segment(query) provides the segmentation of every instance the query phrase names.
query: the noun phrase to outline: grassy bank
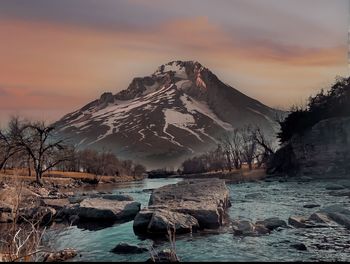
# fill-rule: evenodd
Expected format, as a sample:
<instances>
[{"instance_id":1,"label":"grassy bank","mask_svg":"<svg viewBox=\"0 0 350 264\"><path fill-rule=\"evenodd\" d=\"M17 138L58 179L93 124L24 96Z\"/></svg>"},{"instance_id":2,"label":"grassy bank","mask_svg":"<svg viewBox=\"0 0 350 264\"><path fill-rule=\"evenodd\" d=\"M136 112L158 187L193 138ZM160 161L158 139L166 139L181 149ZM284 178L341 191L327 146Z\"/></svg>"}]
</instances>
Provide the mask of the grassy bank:
<instances>
[{"instance_id":1,"label":"grassy bank","mask_svg":"<svg viewBox=\"0 0 350 264\"><path fill-rule=\"evenodd\" d=\"M125 182L144 179L142 177L126 176L103 176L80 172L52 171L48 171L43 176L43 181L46 183L53 183L61 185L65 185L70 184L77 180L81 180L83 182L90 182L97 178L98 178L100 183L112 183ZM14 177L18 180L29 181L35 181L35 175L28 176L28 169L16 169L14 170L8 170L0 173L0 180L11 181Z\"/></svg>"}]
</instances>

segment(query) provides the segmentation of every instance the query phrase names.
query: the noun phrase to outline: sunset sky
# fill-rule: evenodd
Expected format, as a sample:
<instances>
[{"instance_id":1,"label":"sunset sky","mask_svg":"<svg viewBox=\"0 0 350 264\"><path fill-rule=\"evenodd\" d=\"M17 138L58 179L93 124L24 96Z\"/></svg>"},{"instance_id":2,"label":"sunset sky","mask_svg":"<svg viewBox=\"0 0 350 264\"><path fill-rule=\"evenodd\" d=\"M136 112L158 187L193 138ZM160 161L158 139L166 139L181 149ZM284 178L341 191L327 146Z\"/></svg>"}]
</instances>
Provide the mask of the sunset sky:
<instances>
[{"instance_id":1,"label":"sunset sky","mask_svg":"<svg viewBox=\"0 0 350 264\"><path fill-rule=\"evenodd\" d=\"M126 88L134 77L149 75L160 65L173 60L196 60L213 71L223 81L235 87L244 93L272 107L285 107L301 102L311 94L333 82L336 75L347 75L347 42L349 18L349 0L176 0L61 0L57 1L37 0L0 0L0 124L5 122L9 114L20 114L30 117L53 121L97 98L105 91L116 92Z\"/></svg>"}]
</instances>

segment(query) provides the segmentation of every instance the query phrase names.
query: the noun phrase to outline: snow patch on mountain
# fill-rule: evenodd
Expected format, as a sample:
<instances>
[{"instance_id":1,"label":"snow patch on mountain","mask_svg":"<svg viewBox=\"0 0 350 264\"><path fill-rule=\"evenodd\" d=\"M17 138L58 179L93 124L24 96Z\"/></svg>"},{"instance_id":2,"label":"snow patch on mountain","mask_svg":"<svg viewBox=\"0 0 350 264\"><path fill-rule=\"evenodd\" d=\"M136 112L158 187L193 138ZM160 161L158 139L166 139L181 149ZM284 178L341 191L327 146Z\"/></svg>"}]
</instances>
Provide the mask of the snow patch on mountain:
<instances>
[{"instance_id":1,"label":"snow patch on mountain","mask_svg":"<svg viewBox=\"0 0 350 264\"><path fill-rule=\"evenodd\" d=\"M208 117L213 120L213 121L224 129L229 131L233 130L233 129L232 125L221 120L220 119L210 108L207 103L198 101L186 95L184 95L180 97L180 101L181 100L188 111L189 112L193 113L197 112L202 114Z\"/></svg>"}]
</instances>

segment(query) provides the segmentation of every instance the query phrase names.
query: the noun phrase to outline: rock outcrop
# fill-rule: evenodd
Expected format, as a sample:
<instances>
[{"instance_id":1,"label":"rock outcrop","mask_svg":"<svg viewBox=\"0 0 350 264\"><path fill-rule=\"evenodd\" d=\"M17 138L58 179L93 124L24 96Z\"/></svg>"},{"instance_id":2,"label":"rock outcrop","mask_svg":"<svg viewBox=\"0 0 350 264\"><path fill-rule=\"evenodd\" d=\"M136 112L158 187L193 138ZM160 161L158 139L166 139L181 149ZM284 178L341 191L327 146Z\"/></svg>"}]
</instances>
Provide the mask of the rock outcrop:
<instances>
[{"instance_id":1,"label":"rock outcrop","mask_svg":"<svg viewBox=\"0 0 350 264\"><path fill-rule=\"evenodd\" d=\"M276 172L291 173L296 172L297 174L308 175L318 178L348 177L350 170L350 117L344 117L342 118L333 118L322 120L301 135L296 134L278 151L269 165L268 172Z\"/></svg>"},{"instance_id":2,"label":"rock outcrop","mask_svg":"<svg viewBox=\"0 0 350 264\"><path fill-rule=\"evenodd\" d=\"M150 198L149 207L142 210L136 217L134 223L134 229L136 233L166 233L166 226L183 233L190 232L194 229L214 228L218 228L224 223L225 211L230 205L229 196L229 192L223 180L215 179L203 179L201 180L186 180L176 184L164 186L154 191Z\"/></svg>"}]
</instances>

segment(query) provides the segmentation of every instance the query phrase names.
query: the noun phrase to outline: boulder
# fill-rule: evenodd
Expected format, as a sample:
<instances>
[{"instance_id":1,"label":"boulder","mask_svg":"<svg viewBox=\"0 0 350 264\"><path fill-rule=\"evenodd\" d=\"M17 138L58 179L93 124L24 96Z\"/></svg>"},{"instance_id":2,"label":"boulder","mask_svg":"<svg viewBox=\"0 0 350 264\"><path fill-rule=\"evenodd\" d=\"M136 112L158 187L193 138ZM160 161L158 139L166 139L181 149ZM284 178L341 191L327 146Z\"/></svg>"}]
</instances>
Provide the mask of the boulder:
<instances>
[{"instance_id":1,"label":"boulder","mask_svg":"<svg viewBox=\"0 0 350 264\"><path fill-rule=\"evenodd\" d=\"M136 216L140 209L141 204L137 202L131 201L119 201L109 200L101 198L87 198L81 202L78 211L78 216L82 219L99 220L122 221L127 221L134 218Z\"/></svg>"},{"instance_id":2,"label":"boulder","mask_svg":"<svg viewBox=\"0 0 350 264\"><path fill-rule=\"evenodd\" d=\"M235 236L256 236L268 234L270 233L270 230L263 225L258 223L254 224L251 222L247 220L237 220L232 222L232 226L233 230Z\"/></svg>"},{"instance_id":3,"label":"boulder","mask_svg":"<svg viewBox=\"0 0 350 264\"><path fill-rule=\"evenodd\" d=\"M307 226L306 219L304 217L298 216L290 216L288 220L288 224L294 227L299 228L306 228Z\"/></svg>"},{"instance_id":4,"label":"boulder","mask_svg":"<svg viewBox=\"0 0 350 264\"><path fill-rule=\"evenodd\" d=\"M271 217L273 218L269 218L262 221L257 221L256 224L259 224L264 226L271 231L281 227L287 227L287 225L285 221L280 219L276 217Z\"/></svg>"},{"instance_id":5,"label":"boulder","mask_svg":"<svg viewBox=\"0 0 350 264\"><path fill-rule=\"evenodd\" d=\"M120 243L112 249L111 252L117 254L138 254L143 253L148 251L148 249L143 247L138 246L125 243Z\"/></svg>"},{"instance_id":6,"label":"boulder","mask_svg":"<svg viewBox=\"0 0 350 264\"><path fill-rule=\"evenodd\" d=\"M331 219L337 223L341 225L342 225L348 229L350 229L350 216L345 214L333 212L328 214Z\"/></svg>"},{"instance_id":7,"label":"boulder","mask_svg":"<svg viewBox=\"0 0 350 264\"><path fill-rule=\"evenodd\" d=\"M189 233L199 228L198 220L190 215L174 212L167 210L156 210L153 214L148 226L148 233L158 233L167 234L168 230L175 230L177 234L185 233Z\"/></svg>"},{"instance_id":8,"label":"boulder","mask_svg":"<svg viewBox=\"0 0 350 264\"><path fill-rule=\"evenodd\" d=\"M233 222L232 221L233 232L234 230L234 235L239 235L237 236L246 235L255 235L254 230L255 229L254 224L247 220L237 220Z\"/></svg>"},{"instance_id":9,"label":"boulder","mask_svg":"<svg viewBox=\"0 0 350 264\"><path fill-rule=\"evenodd\" d=\"M150 198L149 205L160 205L168 207L170 211L177 212L190 215L197 219L200 228L218 228L223 224L225 213L225 209L230 206L229 197L229 191L225 184L225 180L213 179L206 179L186 180L175 184L164 186L158 189L154 190Z\"/></svg>"},{"instance_id":10,"label":"boulder","mask_svg":"<svg viewBox=\"0 0 350 264\"><path fill-rule=\"evenodd\" d=\"M56 252L54 252L45 254L43 258L43 262L62 262L73 258L77 255L77 251L75 249L71 249L69 248Z\"/></svg>"},{"instance_id":11,"label":"boulder","mask_svg":"<svg viewBox=\"0 0 350 264\"><path fill-rule=\"evenodd\" d=\"M294 243L296 244L292 244L291 247L301 251L307 251L307 248L305 244L301 243Z\"/></svg>"},{"instance_id":12,"label":"boulder","mask_svg":"<svg viewBox=\"0 0 350 264\"><path fill-rule=\"evenodd\" d=\"M326 214L330 219L339 224L344 226L349 229L350 229L350 210L342 205L340 205L336 204L336 205L329 206L321 209L319 212L320 213Z\"/></svg>"},{"instance_id":13,"label":"boulder","mask_svg":"<svg viewBox=\"0 0 350 264\"><path fill-rule=\"evenodd\" d=\"M61 210L69 204L69 200L67 199L43 199L44 206L45 205L51 207L57 210Z\"/></svg>"},{"instance_id":14,"label":"boulder","mask_svg":"<svg viewBox=\"0 0 350 264\"><path fill-rule=\"evenodd\" d=\"M134 232L137 234L147 233L148 227L149 224L152 218L154 211L152 210L147 209L143 209L137 214L134 220L133 225Z\"/></svg>"},{"instance_id":15,"label":"boulder","mask_svg":"<svg viewBox=\"0 0 350 264\"><path fill-rule=\"evenodd\" d=\"M270 232L270 230L263 225L259 224L255 224L254 228L254 232L258 235L262 235L269 234Z\"/></svg>"},{"instance_id":16,"label":"boulder","mask_svg":"<svg viewBox=\"0 0 350 264\"><path fill-rule=\"evenodd\" d=\"M181 213L173 212L169 210L165 209L157 209L153 210L145 209L138 214L134 220L134 224L133 225L135 233L141 234L156 235L167 235L169 230L174 230L178 234L185 233L189 233L193 231L196 231L199 227L198 221L190 215Z\"/></svg>"},{"instance_id":17,"label":"boulder","mask_svg":"<svg viewBox=\"0 0 350 264\"><path fill-rule=\"evenodd\" d=\"M310 216L308 220L317 223L331 225L333 222L326 214L318 212L317 212L315 213L314 213Z\"/></svg>"}]
</instances>

